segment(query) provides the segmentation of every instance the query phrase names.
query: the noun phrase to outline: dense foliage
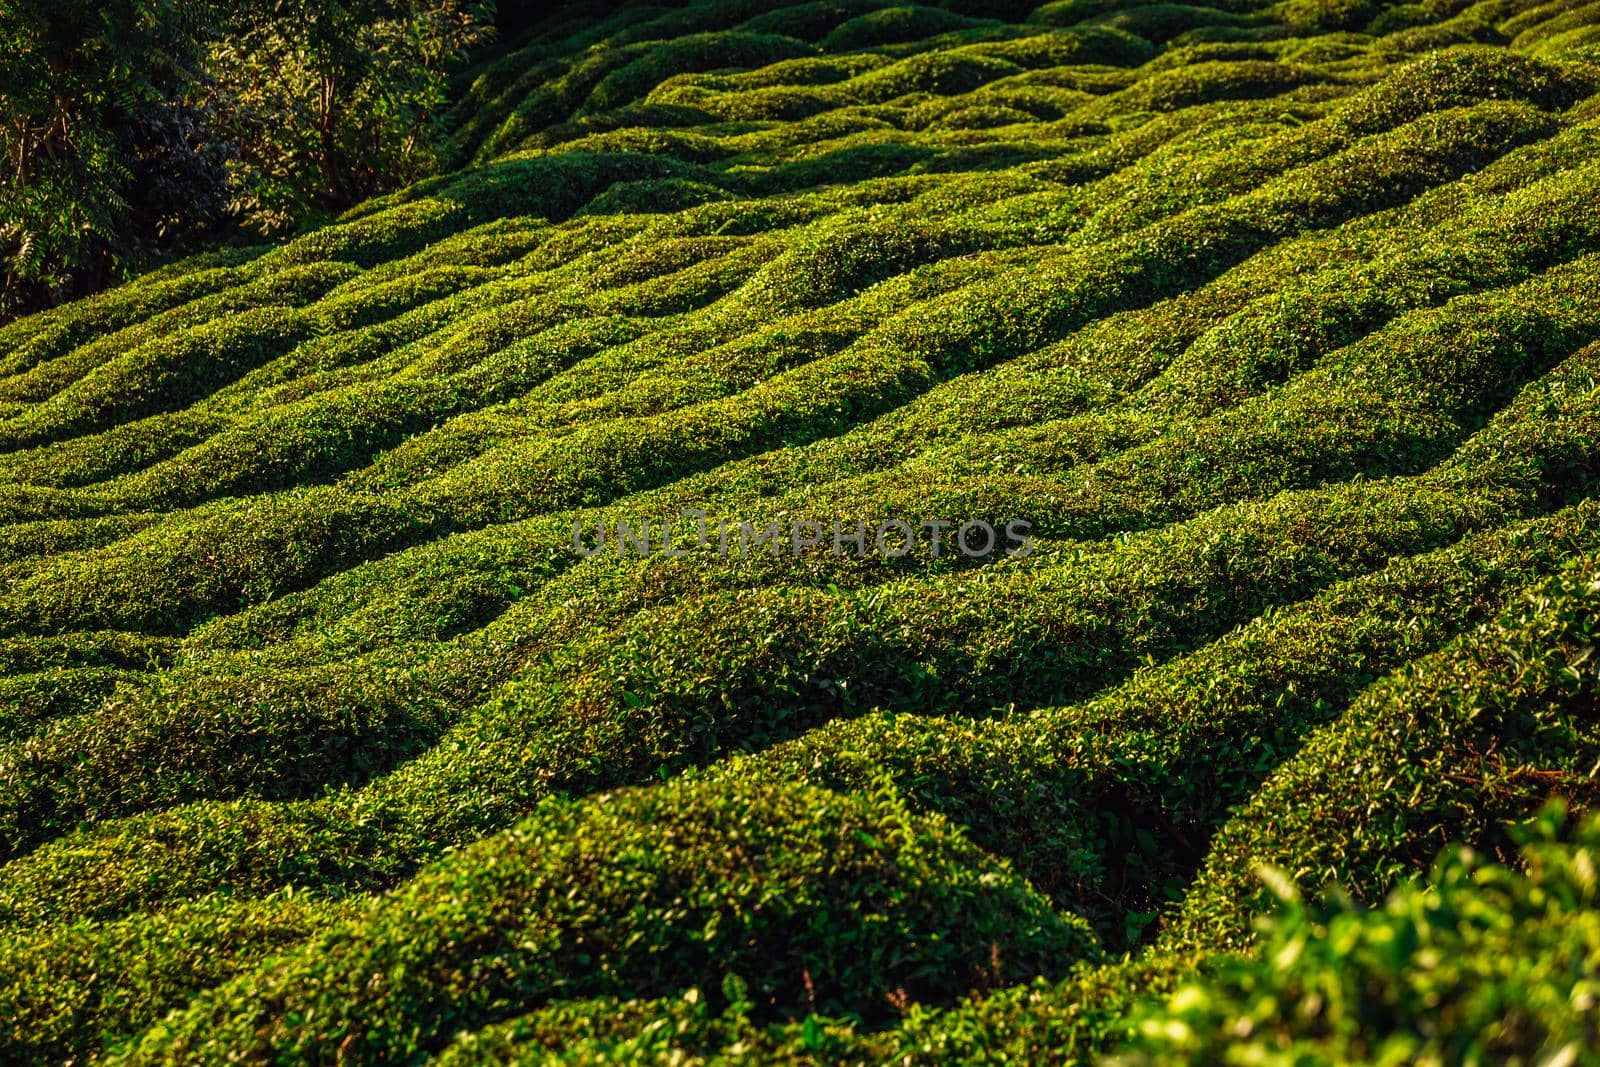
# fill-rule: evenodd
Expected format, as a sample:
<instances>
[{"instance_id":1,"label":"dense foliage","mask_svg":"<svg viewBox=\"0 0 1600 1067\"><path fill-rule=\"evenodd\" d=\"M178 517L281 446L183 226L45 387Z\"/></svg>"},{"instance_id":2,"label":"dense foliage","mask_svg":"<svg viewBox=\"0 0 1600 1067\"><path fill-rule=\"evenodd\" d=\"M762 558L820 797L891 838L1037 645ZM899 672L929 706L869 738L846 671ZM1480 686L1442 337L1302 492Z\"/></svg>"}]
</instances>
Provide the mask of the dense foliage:
<instances>
[{"instance_id":1,"label":"dense foliage","mask_svg":"<svg viewBox=\"0 0 1600 1067\"><path fill-rule=\"evenodd\" d=\"M202 78L203 41L214 25L206 7L173 0L101 3L96 0L18 0L0 6L0 150L6 164L0 180L0 317L44 302L57 291L93 291L116 277L120 262L134 259L173 229L206 227L223 208L225 175L220 143L206 144L203 109L188 91Z\"/></svg>"},{"instance_id":2,"label":"dense foliage","mask_svg":"<svg viewBox=\"0 0 1600 1067\"><path fill-rule=\"evenodd\" d=\"M1411 883L1449 841L1512 861L1505 829L1557 796L1590 807L1600 791L1600 500L1600 8L1522 0L1187 5L1024 0L694 0L674 5L607 4L494 43L453 84L438 172L276 244L199 255L0 329L0 1061L504 1061L1089 1062L1102 1055L1343 1057L1582 1054L1594 1020L1576 962L1593 962L1592 831L1526 853L1527 874L1449 859L1430 888ZM734 521L1031 520L1029 555L803 553L624 556L573 551L573 525L686 517ZM1261 935L1253 923L1292 882L1308 900L1331 882L1363 904L1299 905ZM341 196L363 196L396 165L355 139ZM328 205L281 189L261 209ZM1526 991L1526 1017L1493 1013Z\"/></svg>"},{"instance_id":3,"label":"dense foliage","mask_svg":"<svg viewBox=\"0 0 1600 1067\"><path fill-rule=\"evenodd\" d=\"M437 125L450 64L483 33L490 8L438 0L247 0L238 4L165 0L10 0L0 8L0 232L0 317L105 287L131 267L236 225L271 233L289 229L426 174L438 160Z\"/></svg>"},{"instance_id":4,"label":"dense foliage","mask_svg":"<svg viewBox=\"0 0 1600 1067\"><path fill-rule=\"evenodd\" d=\"M1280 872L1273 877L1284 897L1283 911L1264 923L1258 956L1217 965L1217 976L1186 984L1166 1004L1143 1019L1128 1063L1574 1063L1594 1057L1600 1041L1600 821L1589 821L1563 840L1560 808L1551 808L1525 836L1521 857L1525 871L1487 863L1468 849L1443 854L1426 883L1402 885L1371 911L1338 894L1308 905Z\"/></svg>"}]
</instances>

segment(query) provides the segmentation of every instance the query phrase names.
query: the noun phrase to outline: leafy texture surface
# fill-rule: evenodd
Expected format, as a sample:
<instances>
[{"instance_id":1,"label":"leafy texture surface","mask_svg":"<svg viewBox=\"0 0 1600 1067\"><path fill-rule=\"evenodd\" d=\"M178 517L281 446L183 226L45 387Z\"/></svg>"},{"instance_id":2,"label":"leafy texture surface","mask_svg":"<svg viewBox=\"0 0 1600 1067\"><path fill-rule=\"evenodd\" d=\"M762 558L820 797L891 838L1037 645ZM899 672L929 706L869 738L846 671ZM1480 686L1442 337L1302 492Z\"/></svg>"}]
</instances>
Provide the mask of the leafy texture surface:
<instances>
[{"instance_id":1,"label":"leafy texture surface","mask_svg":"<svg viewBox=\"0 0 1600 1067\"><path fill-rule=\"evenodd\" d=\"M510 1060L1089 1061L1137 1035L1152 1058L1242 1062L1583 1057L1596 1029L1594 906L1592 839L1546 848L1526 883L1452 860L1431 888L1405 885L1377 912L1299 909L1258 938L1251 921L1290 882L1376 904L1453 840L1504 848L1503 828L1556 795L1591 804L1600 757L1595 641L1600 566L1600 5L1522 0L1181 4L701 0L547 21L487 53L457 87L451 169L280 245L203 256L0 330L0 1061L503 1062ZM670 520L692 541L692 509L721 524L1030 521L1031 553L816 550L639 557L573 551L573 528ZM1144 1000L1209 975L1159 1011Z\"/></svg>"}]
</instances>

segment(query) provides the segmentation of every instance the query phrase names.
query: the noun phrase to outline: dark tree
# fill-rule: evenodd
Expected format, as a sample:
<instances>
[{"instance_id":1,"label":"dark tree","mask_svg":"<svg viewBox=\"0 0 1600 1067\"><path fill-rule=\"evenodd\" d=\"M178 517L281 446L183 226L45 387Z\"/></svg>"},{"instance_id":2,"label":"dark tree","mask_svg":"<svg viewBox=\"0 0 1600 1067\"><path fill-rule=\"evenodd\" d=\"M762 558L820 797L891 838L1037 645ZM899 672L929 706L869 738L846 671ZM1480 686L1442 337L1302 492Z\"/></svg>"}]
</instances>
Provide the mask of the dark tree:
<instances>
[{"instance_id":1,"label":"dark tree","mask_svg":"<svg viewBox=\"0 0 1600 1067\"><path fill-rule=\"evenodd\" d=\"M488 30L492 6L451 0L244 0L225 4L187 0L5 0L0 15L0 319L89 292L118 280L127 270L211 236L224 224L263 233L284 232L326 216L433 170L449 69Z\"/></svg>"}]
</instances>

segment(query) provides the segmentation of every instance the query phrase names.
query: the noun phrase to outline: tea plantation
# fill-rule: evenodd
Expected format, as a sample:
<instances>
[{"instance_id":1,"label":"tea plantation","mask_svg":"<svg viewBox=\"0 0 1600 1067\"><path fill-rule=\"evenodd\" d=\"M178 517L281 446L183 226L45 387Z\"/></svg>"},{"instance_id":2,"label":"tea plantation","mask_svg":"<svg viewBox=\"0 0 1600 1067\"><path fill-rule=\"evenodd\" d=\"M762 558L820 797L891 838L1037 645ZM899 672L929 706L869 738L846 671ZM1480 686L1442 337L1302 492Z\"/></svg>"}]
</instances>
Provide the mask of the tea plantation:
<instances>
[{"instance_id":1,"label":"tea plantation","mask_svg":"<svg viewBox=\"0 0 1600 1067\"><path fill-rule=\"evenodd\" d=\"M282 244L209 252L0 330L0 1063L1001 1062L1008 1063L1600 1063L1600 757L1600 1L1221 0L1214 6L1123 0L662 0L551 18L479 55L455 86L449 169ZM1028 523L1031 550L971 556L921 536L922 521ZM906 522L909 552L835 550L843 534ZM675 535L672 552L617 552L616 521ZM717 542L743 523L781 536L741 554Z\"/></svg>"}]
</instances>

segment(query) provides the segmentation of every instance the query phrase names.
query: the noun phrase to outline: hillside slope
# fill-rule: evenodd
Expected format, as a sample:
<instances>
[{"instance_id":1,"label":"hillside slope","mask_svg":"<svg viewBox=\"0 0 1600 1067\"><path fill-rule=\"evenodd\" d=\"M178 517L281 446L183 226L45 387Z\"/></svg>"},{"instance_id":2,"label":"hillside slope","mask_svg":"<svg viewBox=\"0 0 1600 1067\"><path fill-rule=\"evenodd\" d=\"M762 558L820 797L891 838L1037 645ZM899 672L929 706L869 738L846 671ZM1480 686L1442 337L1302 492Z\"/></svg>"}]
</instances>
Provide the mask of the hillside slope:
<instances>
[{"instance_id":1,"label":"hillside slope","mask_svg":"<svg viewBox=\"0 0 1600 1067\"><path fill-rule=\"evenodd\" d=\"M1452 840L1488 845L1553 794L1592 803L1600 764L1594 637L1600 586L1600 2L1312 0L1223 4L697 0L539 26L465 77L453 119L459 167L280 246L214 254L0 329L0 1061L498 1061L668 1057L1085 1061L1112 1047L1145 998L1251 944L1252 917L1273 902L1258 866L1376 901ZM920 522L1029 522L1031 552L935 550ZM904 521L916 536L908 553L834 551L834 522L846 533ZM671 523L681 555L616 552L616 520ZM724 553L715 534L743 523L781 542Z\"/></svg>"}]
</instances>

